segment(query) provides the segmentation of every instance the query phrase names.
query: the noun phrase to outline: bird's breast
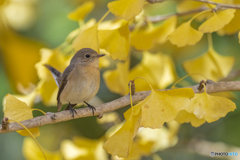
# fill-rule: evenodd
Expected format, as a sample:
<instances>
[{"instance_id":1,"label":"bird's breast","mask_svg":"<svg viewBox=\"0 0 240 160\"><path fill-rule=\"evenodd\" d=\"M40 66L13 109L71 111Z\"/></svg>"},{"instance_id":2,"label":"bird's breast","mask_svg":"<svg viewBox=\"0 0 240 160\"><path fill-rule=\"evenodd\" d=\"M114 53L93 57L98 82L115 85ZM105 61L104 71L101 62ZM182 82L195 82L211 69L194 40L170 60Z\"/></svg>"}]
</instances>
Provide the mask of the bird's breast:
<instances>
[{"instance_id":1,"label":"bird's breast","mask_svg":"<svg viewBox=\"0 0 240 160\"><path fill-rule=\"evenodd\" d=\"M67 83L62 92L60 97L60 101L65 102L69 102L72 104L80 103L84 101L88 102L89 101L95 96L99 89L100 81L100 73L98 68L81 66L77 66L77 67L73 69L73 70L69 75L69 77Z\"/></svg>"}]
</instances>

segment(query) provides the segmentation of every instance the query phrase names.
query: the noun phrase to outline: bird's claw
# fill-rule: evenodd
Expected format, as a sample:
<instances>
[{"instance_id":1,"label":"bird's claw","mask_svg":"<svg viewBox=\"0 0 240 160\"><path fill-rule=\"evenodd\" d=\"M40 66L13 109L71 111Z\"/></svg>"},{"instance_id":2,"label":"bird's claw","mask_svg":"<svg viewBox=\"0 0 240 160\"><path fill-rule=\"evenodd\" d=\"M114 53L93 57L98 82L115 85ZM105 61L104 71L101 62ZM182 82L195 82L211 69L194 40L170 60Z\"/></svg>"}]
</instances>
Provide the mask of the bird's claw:
<instances>
[{"instance_id":1,"label":"bird's claw","mask_svg":"<svg viewBox=\"0 0 240 160\"><path fill-rule=\"evenodd\" d=\"M70 108L70 113L72 114L73 120L74 118L74 111L75 113L76 114L77 114L76 110L71 107Z\"/></svg>"},{"instance_id":2,"label":"bird's claw","mask_svg":"<svg viewBox=\"0 0 240 160\"><path fill-rule=\"evenodd\" d=\"M84 101L85 104L91 109L92 109L93 117L94 115L94 109L96 112L96 108Z\"/></svg>"}]
</instances>

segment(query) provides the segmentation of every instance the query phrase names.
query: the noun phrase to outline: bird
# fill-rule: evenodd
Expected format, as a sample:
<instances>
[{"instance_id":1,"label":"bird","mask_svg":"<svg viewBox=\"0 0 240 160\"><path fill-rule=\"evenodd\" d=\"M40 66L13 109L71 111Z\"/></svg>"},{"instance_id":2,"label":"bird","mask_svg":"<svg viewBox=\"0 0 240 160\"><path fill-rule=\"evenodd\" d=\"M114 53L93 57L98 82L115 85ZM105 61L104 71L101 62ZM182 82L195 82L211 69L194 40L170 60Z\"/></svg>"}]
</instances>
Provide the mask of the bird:
<instances>
[{"instance_id":1,"label":"bird","mask_svg":"<svg viewBox=\"0 0 240 160\"><path fill-rule=\"evenodd\" d=\"M52 74L58 87L57 102L57 110L60 111L62 107L62 103L68 103L66 110L70 110L70 112L74 120L74 111L77 115L77 112L73 109L77 104L81 103L85 103L92 111L94 116L94 109L96 112L96 108L88 103L97 93L99 89L100 83L99 59L99 58L105 56L105 54L99 54L94 50L90 48L83 48L78 50L72 58L70 63L62 73L53 67L47 64L43 64Z\"/></svg>"}]
</instances>

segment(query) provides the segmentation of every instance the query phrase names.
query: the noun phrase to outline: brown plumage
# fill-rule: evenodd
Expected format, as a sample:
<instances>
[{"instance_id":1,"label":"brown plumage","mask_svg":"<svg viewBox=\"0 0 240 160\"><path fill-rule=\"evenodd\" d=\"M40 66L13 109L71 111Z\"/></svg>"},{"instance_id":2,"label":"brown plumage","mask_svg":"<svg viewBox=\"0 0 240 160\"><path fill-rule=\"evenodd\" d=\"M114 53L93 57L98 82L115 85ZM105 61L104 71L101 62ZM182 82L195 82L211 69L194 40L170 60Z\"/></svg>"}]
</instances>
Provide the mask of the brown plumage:
<instances>
[{"instance_id":1,"label":"brown plumage","mask_svg":"<svg viewBox=\"0 0 240 160\"><path fill-rule=\"evenodd\" d=\"M61 73L49 65L44 65L49 69L53 75L57 84L58 84L59 88L57 96L57 108L59 112L60 111L63 103L69 103L68 107L74 118L74 112L76 112L73 108L76 104L80 103L84 103L88 105L92 109L93 113L95 108L87 103L89 101L95 96L99 89L100 81L99 58L105 55L103 54L99 54L95 51L89 48L83 48L76 53L71 60L69 66L65 69L63 73Z\"/></svg>"}]
</instances>

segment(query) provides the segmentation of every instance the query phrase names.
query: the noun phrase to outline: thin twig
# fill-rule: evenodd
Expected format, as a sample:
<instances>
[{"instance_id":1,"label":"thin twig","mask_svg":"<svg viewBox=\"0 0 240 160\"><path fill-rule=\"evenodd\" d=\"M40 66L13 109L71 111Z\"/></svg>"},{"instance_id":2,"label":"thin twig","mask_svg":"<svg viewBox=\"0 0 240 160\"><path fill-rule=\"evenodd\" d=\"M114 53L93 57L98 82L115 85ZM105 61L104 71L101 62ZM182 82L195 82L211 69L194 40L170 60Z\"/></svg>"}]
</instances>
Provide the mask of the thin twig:
<instances>
[{"instance_id":1,"label":"thin twig","mask_svg":"<svg viewBox=\"0 0 240 160\"><path fill-rule=\"evenodd\" d=\"M227 8L230 9L228 8L235 9L240 9L240 5L231 5L219 3L207 0L187 0L190 1L195 1L205 3L216 5L220 8ZM146 0L150 3L159 3L167 1L179 1L177 0Z\"/></svg>"},{"instance_id":2,"label":"thin twig","mask_svg":"<svg viewBox=\"0 0 240 160\"><path fill-rule=\"evenodd\" d=\"M62 112L52 113L47 113L46 115L40 116L27 120L21 122L22 124L28 128L30 128L39 127L44 125L57 123L65 121L72 120L72 116L69 111L60 111ZM130 104L130 100L129 95L127 95L120 98L110 102L97 106L94 115L98 116L97 115L113 111L126 106ZM240 81L233 81L229 82L225 82L211 83L207 85L206 86L207 93L225 92L230 91L240 91ZM88 117L92 116L92 110L88 108L81 108L79 109L75 109L77 112L76 116L74 117L75 119L79 118ZM23 127L16 123L9 123L8 128L4 130L0 124L0 133L4 133L11 132L24 129ZM144 100L150 93L150 91L144 91L142 92L136 92L133 96L133 103ZM198 85L186 87L184 88L192 88L196 94L197 93L203 92L198 90L198 89Z\"/></svg>"},{"instance_id":3,"label":"thin twig","mask_svg":"<svg viewBox=\"0 0 240 160\"><path fill-rule=\"evenodd\" d=\"M183 16L192 14L200 12L207 10L209 9L205 7L202 7L194 10L193 10L180 13L177 13L165 15L160 15L152 17L147 17L148 20L154 23L165 20L174 16L179 16L177 17L182 16Z\"/></svg>"}]
</instances>

